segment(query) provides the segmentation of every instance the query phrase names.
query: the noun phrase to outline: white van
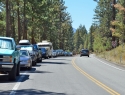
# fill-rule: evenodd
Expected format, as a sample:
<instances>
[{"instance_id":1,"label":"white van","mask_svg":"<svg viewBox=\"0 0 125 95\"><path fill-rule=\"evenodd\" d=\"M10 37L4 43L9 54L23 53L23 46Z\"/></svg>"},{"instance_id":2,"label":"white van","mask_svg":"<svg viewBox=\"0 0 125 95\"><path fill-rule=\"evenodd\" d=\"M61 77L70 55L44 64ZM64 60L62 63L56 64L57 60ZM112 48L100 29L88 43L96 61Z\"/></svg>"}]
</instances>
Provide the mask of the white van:
<instances>
[{"instance_id":1,"label":"white van","mask_svg":"<svg viewBox=\"0 0 125 95\"><path fill-rule=\"evenodd\" d=\"M36 44L40 47L39 48L45 47L43 48L47 48L46 49L48 52L49 58L53 57L52 56L53 51L53 47L52 43L45 40Z\"/></svg>"}]
</instances>

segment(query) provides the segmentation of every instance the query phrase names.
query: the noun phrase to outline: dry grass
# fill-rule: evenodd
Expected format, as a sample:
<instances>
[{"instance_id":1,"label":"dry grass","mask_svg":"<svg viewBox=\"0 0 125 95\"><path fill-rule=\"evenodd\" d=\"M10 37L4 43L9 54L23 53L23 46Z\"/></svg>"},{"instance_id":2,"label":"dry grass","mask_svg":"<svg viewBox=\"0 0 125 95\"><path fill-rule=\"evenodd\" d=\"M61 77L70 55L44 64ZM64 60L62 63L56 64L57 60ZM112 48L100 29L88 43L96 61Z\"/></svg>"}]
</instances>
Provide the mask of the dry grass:
<instances>
[{"instance_id":1,"label":"dry grass","mask_svg":"<svg viewBox=\"0 0 125 95\"><path fill-rule=\"evenodd\" d=\"M119 64L125 66L125 46L120 46L116 48L111 50L112 51L106 51L102 53L96 54L98 56L102 58L104 58L109 61Z\"/></svg>"}]
</instances>

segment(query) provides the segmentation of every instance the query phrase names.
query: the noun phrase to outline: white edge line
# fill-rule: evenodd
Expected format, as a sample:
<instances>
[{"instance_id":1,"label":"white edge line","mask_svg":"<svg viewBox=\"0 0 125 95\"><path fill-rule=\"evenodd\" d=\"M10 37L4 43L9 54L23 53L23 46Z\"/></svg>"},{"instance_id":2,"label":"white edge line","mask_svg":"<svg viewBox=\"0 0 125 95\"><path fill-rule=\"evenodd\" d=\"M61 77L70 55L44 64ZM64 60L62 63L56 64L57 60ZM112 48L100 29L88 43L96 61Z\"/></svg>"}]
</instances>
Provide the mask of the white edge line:
<instances>
[{"instance_id":1,"label":"white edge line","mask_svg":"<svg viewBox=\"0 0 125 95\"><path fill-rule=\"evenodd\" d=\"M125 71L125 70L119 68L108 64L109 63L106 63L93 56L93 57L104 64L114 68L121 71Z\"/></svg>"},{"instance_id":2,"label":"white edge line","mask_svg":"<svg viewBox=\"0 0 125 95\"><path fill-rule=\"evenodd\" d=\"M15 85L9 95L15 95L16 91L20 85L22 81L25 76L26 73L27 74L26 72L22 74L24 74L25 75L23 75L20 77Z\"/></svg>"}]
</instances>

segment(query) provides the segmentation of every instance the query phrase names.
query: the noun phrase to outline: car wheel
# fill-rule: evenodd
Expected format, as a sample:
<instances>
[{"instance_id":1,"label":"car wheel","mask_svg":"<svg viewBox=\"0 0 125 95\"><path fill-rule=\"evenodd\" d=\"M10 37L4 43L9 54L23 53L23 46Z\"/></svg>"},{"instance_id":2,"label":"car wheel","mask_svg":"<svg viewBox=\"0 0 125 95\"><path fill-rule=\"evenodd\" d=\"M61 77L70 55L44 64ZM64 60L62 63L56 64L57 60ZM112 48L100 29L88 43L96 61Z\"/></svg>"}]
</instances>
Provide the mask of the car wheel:
<instances>
[{"instance_id":1,"label":"car wheel","mask_svg":"<svg viewBox=\"0 0 125 95\"><path fill-rule=\"evenodd\" d=\"M40 61L39 57L37 60L37 63L41 62Z\"/></svg>"},{"instance_id":2,"label":"car wheel","mask_svg":"<svg viewBox=\"0 0 125 95\"><path fill-rule=\"evenodd\" d=\"M34 61L32 61L33 64L31 65L35 66L36 64L36 62Z\"/></svg>"},{"instance_id":3,"label":"car wheel","mask_svg":"<svg viewBox=\"0 0 125 95\"><path fill-rule=\"evenodd\" d=\"M19 76L20 74L20 62L18 62L16 75Z\"/></svg>"},{"instance_id":4,"label":"car wheel","mask_svg":"<svg viewBox=\"0 0 125 95\"><path fill-rule=\"evenodd\" d=\"M89 55L88 56L89 58Z\"/></svg>"},{"instance_id":5,"label":"car wheel","mask_svg":"<svg viewBox=\"0 0 125 95\"><path fill-rule=\"evenodd\" d=\"M50 57L46 56L46 60L47 59Z\"/></svg>"},{"instance_id":6,"label":"car wheel","mask_svg":"<svg viewBox=\"0 0 125 95\"><path fill-rule=\"evenodd\" d=\"M41 58L41 63L42 61L42 56Z\"/></svg>"},{"instance_id":7,"label":"car wheel","mask_svg":"<svg viewBox=\"0 0 125 95\"><path fill-rule=\"evenodd\" d=\"M30 63L30 67L28 67L28 70L31 70L32 66L32 63Z\"/></svg>"},{"instance_id":8,"label":"car wheel","mask_svg":"<svg viewBox=\"0 0 125 95\"><path fill-rule=\"evenodd\" d=\"M42 62L42 58L40 58L39 61L40 64Z\"/></svg>"},{"instance_id":9,"label":"car wheel","mask_svg":"<svg viewBox=\"0 0 125 95\"><path fill-rule=\"evenodd\" d=\"M16 74L17 68L17 64L14 64L13 68L12 69L9 73L9 80L11 81L15 81L16 79Z\"/></svg>"}]
</instances>

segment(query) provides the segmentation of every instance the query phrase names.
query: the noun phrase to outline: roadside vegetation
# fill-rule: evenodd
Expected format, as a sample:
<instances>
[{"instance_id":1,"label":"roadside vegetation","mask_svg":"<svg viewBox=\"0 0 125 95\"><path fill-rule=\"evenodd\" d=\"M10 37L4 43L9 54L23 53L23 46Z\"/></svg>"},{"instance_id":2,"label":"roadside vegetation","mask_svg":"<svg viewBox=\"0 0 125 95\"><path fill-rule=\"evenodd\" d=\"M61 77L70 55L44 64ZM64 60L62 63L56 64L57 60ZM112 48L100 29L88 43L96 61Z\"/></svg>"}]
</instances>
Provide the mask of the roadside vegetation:
<instances>
[{"instance_id":1,"label":"roadside vegetation","mask_svg":"<svg viewBox=\"0 0 125 95\"><path fill-rule=\"evenodd\" d=\"M125 66L125 46L120 45L120 46L117 47L109 51L105 51L100 53L96 53L97 56L101 58L103 58L107 60L120 65Z\"/></svg>"},{"instance_id":2,"label":"roadside vegetation","mask_svg":"<svg viewBox=\"0 0 125 95\"><path fill-rule=\"evenodd\" d=\"M75 35L74 36L74 43L75 49L74 49L78 54L82 47L83 48L87 48L91 51L89 52L93 52L98 56L107 60L120 64L125 65L125 29L125 1L123 0L93 0L97 5L94 11L95 11L95 14L93 18L93 23L90 28L89 32L86 31L85 26L82 26L82 29L80 24L80 26L76 31Z\"/></svg>"}]
</instances>

